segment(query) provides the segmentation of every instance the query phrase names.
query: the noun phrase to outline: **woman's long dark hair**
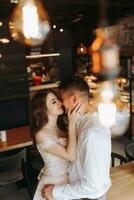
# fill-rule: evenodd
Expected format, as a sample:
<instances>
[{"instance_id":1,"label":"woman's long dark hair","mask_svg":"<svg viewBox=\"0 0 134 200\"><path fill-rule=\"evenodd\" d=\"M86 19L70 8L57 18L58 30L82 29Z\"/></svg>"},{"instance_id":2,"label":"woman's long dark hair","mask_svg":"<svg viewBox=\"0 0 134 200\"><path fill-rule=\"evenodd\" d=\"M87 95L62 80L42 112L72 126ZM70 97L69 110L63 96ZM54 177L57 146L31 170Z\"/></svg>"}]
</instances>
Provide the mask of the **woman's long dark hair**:
<instances>
[{"instance_id":1,"label":"woman's long dark hair","mask_svg":"<svg viewBox=\"0 0 134 200\"><path fill-rule=\"evenodd\" d=\"M35 135L46 123L47 125L48 120L47 109L46 102L46 98L49 93L52 93L57 96L58 100L59 99L58 95L55 92L55 91L48 89L50 90L42 90L37 92L33 97L31 101L31 112L30 110L31 116L31 131L34 144L35 144ZM57 124L61 130L65 129L65 127L62 117L60 117L60 121L58 120ZM59 125L60 123L60 127Z\"/></svg>"}]
</instances>

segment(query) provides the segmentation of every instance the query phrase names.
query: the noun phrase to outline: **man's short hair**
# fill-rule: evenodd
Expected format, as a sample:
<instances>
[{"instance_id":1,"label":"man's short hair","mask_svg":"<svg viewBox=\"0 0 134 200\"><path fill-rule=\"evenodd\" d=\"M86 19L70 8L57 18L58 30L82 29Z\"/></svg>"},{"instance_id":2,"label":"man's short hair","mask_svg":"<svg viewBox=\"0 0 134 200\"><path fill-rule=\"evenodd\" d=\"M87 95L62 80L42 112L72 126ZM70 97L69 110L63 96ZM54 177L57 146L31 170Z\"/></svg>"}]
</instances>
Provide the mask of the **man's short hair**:
<instances>
[{"instance_id":1,"label":"man's short hair","mask_svg":"<svg viewBox=\"0 0 134 200\"><path fill-rule=\"evenodd\" d=\"M80 77L76 76L72 76L67 79L62 81L59 87L60 87L61 90L66 91L71 91L75 90L80 92L83 93L89 97L90 96L89 93L89 87L87 83Z\"/></svg>"}]
</instances>

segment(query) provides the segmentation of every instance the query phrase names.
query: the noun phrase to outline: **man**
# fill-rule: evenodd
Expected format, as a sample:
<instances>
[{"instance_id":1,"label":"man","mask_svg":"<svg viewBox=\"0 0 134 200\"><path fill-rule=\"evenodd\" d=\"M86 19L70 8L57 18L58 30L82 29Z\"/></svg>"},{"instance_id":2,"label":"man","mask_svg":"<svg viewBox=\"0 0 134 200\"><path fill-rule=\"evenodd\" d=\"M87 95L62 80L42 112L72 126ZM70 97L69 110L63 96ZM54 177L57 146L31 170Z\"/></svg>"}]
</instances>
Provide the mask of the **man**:
<instances>
[{"instance_id":1,"label":"man","mask_svg":"<svg viewBox=\"0 0 134 200\"><path fill-rule=\"evenodd\" d=\"M102 125L99 121L97 113L93 112L93 113L89 112L89 88L86 82L82 78L78 77L73 77L61 83L62 98L63 104L66 110L71 107L73 109L77 102L84 104L86 109L86 113L82 116L77 123L76 129L78 138L77 147L77 160L70 164L68 171L69 175L69 184L61 185L54 185L56 186L51 185L46 188L42 188L42 194L45 194L45 197L49 199L78 199L85 198L99 200L106 200L106 194L111 185L109 174L111 155L111 139L110 130Z\"/></svg>"}]
</instances>

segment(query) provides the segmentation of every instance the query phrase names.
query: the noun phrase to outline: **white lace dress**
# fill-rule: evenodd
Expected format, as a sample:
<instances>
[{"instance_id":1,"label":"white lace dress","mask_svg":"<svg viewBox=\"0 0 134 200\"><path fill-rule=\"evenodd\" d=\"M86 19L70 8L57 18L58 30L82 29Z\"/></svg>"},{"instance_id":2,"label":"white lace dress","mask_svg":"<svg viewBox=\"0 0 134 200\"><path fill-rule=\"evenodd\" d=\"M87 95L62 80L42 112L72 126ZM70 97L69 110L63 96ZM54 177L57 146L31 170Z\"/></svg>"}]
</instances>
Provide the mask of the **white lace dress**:
<instances>
[{"instance_id":1,"label":"white lace dress","mask_svg":"<svg viewBox=\"0 0 134 200\"><path fill-rule=\"evenodd\" d=\"M57 139L57 138L49 134L46 134L45 136L45 140L42 144L38 144L37 147L37 148L40 153L42 157L44 162L44 166L41 171L38 178L39 178L39 182L34 196L33 200L42 200L46 199L42 197L41 194L41 190L45 184L64 184L68 182L68 176L67 172L68 168L68 161L54 155L50 154L46 152L46 149L55 144L58 143L64 146L66 146L67 141L65 138L61 138Z\"/></svg>"}]
</instances>

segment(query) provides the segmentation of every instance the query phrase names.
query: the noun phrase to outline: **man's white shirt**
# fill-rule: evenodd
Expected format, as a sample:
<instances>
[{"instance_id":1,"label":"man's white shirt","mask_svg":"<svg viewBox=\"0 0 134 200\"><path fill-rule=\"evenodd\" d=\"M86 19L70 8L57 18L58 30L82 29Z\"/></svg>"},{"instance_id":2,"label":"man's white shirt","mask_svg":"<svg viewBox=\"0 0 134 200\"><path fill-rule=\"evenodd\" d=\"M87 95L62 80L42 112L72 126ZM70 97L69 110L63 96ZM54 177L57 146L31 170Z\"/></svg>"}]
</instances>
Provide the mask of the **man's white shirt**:
<instances>
[{"instance_id":1,"label":"man's white shirt","mask_svg":"<svg viewBox=\"0 0 134 200\"><path fill-rule=\"evenodd\" d=\"M102 125L99 121L97 113L90 114L88 113L81 117L81 118L77 123L77 132L78 136L77 151L77 160L71 164L68 170L69 176L69 184L64 185L60 186L56 185L53 190L53 195L54 199L72 199L89 198L93 199L98 198L102 196L107 192L111 185L110 175L109 168L110 170L111 150L111 137L110 130Z\"/></svg>"}]
</instances>

